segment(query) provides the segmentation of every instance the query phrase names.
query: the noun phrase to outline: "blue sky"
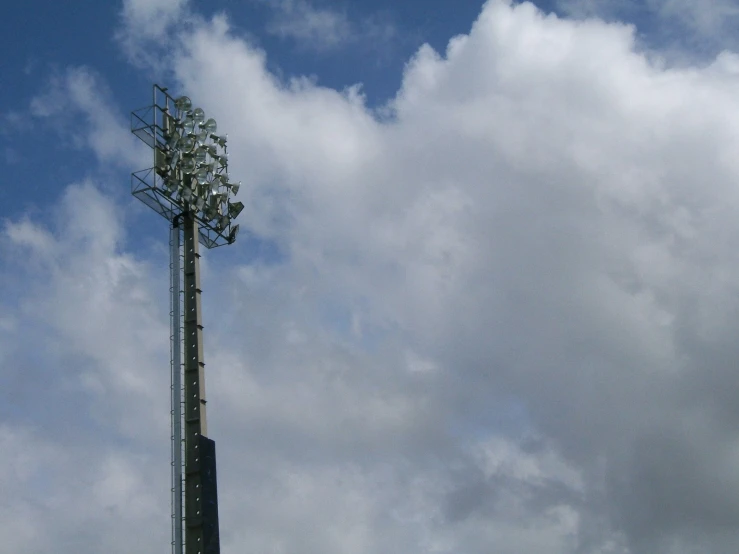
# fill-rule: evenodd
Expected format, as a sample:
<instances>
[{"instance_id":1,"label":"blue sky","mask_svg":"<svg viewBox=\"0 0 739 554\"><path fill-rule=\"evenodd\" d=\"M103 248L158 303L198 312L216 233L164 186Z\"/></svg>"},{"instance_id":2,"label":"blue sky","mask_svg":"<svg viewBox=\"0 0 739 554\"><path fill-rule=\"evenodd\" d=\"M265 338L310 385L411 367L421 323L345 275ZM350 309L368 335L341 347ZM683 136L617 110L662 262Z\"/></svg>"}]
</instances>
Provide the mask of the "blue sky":
<instances>
[{"instance_id":1,"label":"blue sky","mask_svg":"<svg viewBox=\"0 0 739 554\"><path fill-rule=\"evenodd\" d=\"M5 163L0 198L0 447L7 457L0 483L0 542L14 553L161 552L169 543L168 224L130 196L130 173L149 166L151 153L129 133L129 111L148 105L153 81L189 95L229 136L231 175L242 182L241 234L235 245L205 252L203 259L205 347L210 434L218 443L222 551L310 554L489 554L614 554L736 552L739 542L739 429L736 329L739 324L739 188L739 45L733 32L739 17L736 0L697 3L686 0L556 0L534 4L504 1L336 2L325 0L129 0L67 3L31 1L6 7L0 106L0 155Z\"/></svg>"},{"instance_id":2,"label":"blue sky","mask_svg":"<svg viewBox=\"0 0 739 554\"><path fill-rule=\"evenodd\" d=\"M0 90L5 119L3 147L8 181L24 181L23 209L42 209L55 181L67 181L79 176L81 166L96 172L106 168L91 168L86 154L71 146L63 137L65 125L75 126L71 120L53 127L29 116L29 99L39 96L53 79L70 67L87 67L100 77L101 94L109 98L113 118L122 119L131 110L147 103L152 80L168 83L168 72L137 67L122 50L115 36L121 21L121 5L80 0L72 6L39 1L16 3L5 13L7 28L28 30L5 35L4 51L13 53L3 61L4 82ZM235 32L266 52L270 70L284 80L300 75L315 78L320 85L340 89L361 82L369 106L380 107L394 97L400 85L404 64L422 44L427 43L441 53L452 36L468 32L482 4L470 1L435 0L428 2L343 2L321 1L310 5L312 10L335 15L337 24L347 36L334 45L278 31L280 12L279 3L251 0L242 2L220 1L193 4L203 18L225 12ZM658 52L665 47L666 36L678 43L685 55L698 55L703 61L720 49L702 39L694 51L689 49L696 40L692 34L679 33L640 3L623 2L610 5L604 15L637 26L642 40ZM535 4L545 12L565 16L572 11L566 3L543 1ZM30 183L24 169L43 150L46 163L35 165L35 177ZM17 204L6 200L4 211ZM3 188L2 196L10 195L10 188Z\"/></svg>"}]
</instances>

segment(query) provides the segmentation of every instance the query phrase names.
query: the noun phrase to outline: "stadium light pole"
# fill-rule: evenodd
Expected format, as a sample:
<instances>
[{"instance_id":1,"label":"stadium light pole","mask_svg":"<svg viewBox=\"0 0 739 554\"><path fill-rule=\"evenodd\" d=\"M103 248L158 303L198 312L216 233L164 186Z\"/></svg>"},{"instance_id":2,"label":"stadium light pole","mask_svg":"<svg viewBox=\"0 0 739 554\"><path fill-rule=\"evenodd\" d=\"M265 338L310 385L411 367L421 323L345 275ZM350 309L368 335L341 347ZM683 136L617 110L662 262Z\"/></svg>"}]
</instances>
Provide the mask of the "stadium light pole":
<instances>
[{"instance_id":1,"label":"stadium light pole","mask_svg":"<svg viewBox=\"0 0 739 554\"><path fill-rule=\"evenodd\" d=\"M132 194L170 222L171 336L172 494L172 554L216 554L220 553L216 481L215 442L207 437L207 429L200 288L199 244L212 248L233 243L240 227L233 223L243 208L242 202L231 202L231 196L238 192L241 183L231 182L228 175L227 136L216 134L217 124L185 96L174 98L167 93L167 89L153 85L153 104L131 113L131 132L153 149L153 167L132 173Z\"/></svg>"}]
</instances>

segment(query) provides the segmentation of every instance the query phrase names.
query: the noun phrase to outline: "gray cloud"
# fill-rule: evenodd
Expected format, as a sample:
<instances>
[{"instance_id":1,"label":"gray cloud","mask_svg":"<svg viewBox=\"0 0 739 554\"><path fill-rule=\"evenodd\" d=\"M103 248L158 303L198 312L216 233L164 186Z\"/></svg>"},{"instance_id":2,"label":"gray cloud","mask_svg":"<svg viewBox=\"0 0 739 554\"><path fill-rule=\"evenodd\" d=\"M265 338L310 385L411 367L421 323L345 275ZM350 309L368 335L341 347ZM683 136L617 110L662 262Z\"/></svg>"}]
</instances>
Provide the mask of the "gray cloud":
<instances>
[{"instance_id":1,"label":"gray cloud","mask_svg":"<svg viewBox=\"0 0 739 554\"><path fill-rule=\"evenodd\" d=\"M352 45L370 45L374 48L387 47L387 42L397 37L398 31L389 19L378 14L355 21L349 17L346 11L320 5L304 0L279 0L264 2L275 14L267 25L267 32L284 39L291 39L302 48L322 52L333 51Z\"/></svg>"},{"instance_id":2,"label":"gray cloud","mask_svg":"<svg viewBox=\"0 0 739 554\"><path fill-rule=\"evenodd\" d=\"M119 165L127 168L133 165L146 163L149 152L140 146L124 124L116 114L117 110L111 105L110 92L101 78L96 72L86 67L69 67L65 72L51 76L44 91L31 98L29 110L32 117L43 119L54 126L64 143L82 149L91 149L100 162ZM84 123L80 124L81 117Z\"/></svg>"},{"instance_id":3,"label":"gray cloud","mask_svg":"<svg viewBox=\"0 0 739 554\"><path fill-rule=\"evenodd\" d=\"M640 36L648 42L648 47L653 48L656 55L682 65L705 61L725 50L736 51L737 44L734 30L739 20L739 3L735 0L716 0L709 2L691 2L687 0L648 0L644 2L631 0L558 0L556 4L560 10L570 16L581 18L594 17L616 21L624 19L638 23L640 27L649 27L649 32Z\"/></svg>"}]
</instances>

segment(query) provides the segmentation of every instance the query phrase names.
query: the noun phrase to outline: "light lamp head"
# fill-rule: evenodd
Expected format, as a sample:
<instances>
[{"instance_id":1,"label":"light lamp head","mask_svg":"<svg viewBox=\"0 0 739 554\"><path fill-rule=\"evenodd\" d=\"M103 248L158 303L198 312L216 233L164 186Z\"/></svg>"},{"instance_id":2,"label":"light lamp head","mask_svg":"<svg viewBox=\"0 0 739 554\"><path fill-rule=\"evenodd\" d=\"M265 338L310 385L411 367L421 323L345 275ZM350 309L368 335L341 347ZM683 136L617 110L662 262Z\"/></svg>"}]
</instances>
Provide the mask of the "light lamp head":
<instances>
[{"instance_id":1,"label":"light lamp head","mask_svg":"<svg viewBox=\"0 0 739 554\"><path fill-rule=\"evenodd\" d=\"M182 171L188 174L190 174L194 172L196 168L196 161L191 158L185 158L182 162L181 167Z\"/></svg>"},{"instance_id":2,"label":"light lamp head","mask_svg":"<svg viewBox=\"0 0 739 554\"><path fill-rule=\"evenodd\" d=\"M217 129L217 124L214 118L210 118L204 122L200 124L201 131L206 131L209 135L215 133Z\"/></svg>"},{"instance_id":3,"label":"light lamp head","mask_svg":"<svg viewBox=\"0 0 739 554\"><path fill-rule=\"evenodd\" d=\"M233 244L239 231L240 226L238 224L233 226L232 226L227 239L229 244Z\"/></svg>"},{"instance_id":4,"label":"light lamp head","mask_svg":"<svg viewBox=\"0 0 739 554\"><path fill-rule=\"evenodd\" d=\"M243 202L236 202L228 204L228 214L231 219L236 219L241 212L244 208Z\"/></svg>"},{"instance_id":5,"label":"light lamp head","mask_svg":"<svg viewBox=\"0 0 739 554\"><path fill-rule=\"evenodd\" d=\"M190 151L195 147L197 143L195 139L191 136L187 136L187 137L180 141L181 149L186 152Z\"/></svg>"},{"instance_id":6,"label":"light lamp head","mask_svg":"<svg viewBox=\"0 0 739 554\"><path fill-rule=\"evenodd\" d=\"M201 168L196 171L195 175L196 181L197 179L198 184L203 185L207 183L208 181L209 172L207 168Z\"/></svg>"},{"instance_id":7,"label":"light lamp head","mask_svg":"<svg viewBox=\"0 0 739 554\"><path fill-rule=\"evenodd\" d=\"M191 116L187 116L182 122L182 126L184 133L189 135L194 133L196 122Z\"/></svg>"},{"instance_id":8,"label":"light lamp head","mask_svg":"<svg viewBox=\"0 0 739 554\"><path fill-rule=\"evenodd\" d=\"M221 232L227 228L230 222L230 219L228 215L223 215L218 218L216 228Z\"/></svg>"},{"instance_id":9,"label":"light lamp head","mask_svg":"<svg viewBox=\"0 0 739 554\"><path fill-rule=\"evenodd\" d=\"M175 106L178 110L183 111L189 111L192 107L192 103L189 97L185 96L182 96L175 100Z\"/></svg>"},{"instance_id":10,"label":"light lamp head","mask_svg":"<svg viewBox=\"0 0 739 554\"><path fill-rule=\"evenodd\" d=\"M213 134L212 133L211 137L222 149L226 146L228 135L224 135L220 136Z\"/></svg>"},{"instance_id":11,"label":"light lamp head","mask_svg":"<svg viewBox=\"0 0 739 554\"><path fill-rule=\"evenodd\" d=\"M236 183L225 183L227 187L229 187L232 194L235 195L237 194L239 190L241 185L241 181L240 181Z\"/></svg>"},{"instance_id":12,"label":"light lamp head","mask_svg":"<svg viewBox=\"0 0 739 554\"><path fill-rule=\"evenodd\" d=\"M204 164L207 160L207 151L205 148L201 147L196 150L194 155L194 159L197 164Z\"/></svg>"}]
</instances>

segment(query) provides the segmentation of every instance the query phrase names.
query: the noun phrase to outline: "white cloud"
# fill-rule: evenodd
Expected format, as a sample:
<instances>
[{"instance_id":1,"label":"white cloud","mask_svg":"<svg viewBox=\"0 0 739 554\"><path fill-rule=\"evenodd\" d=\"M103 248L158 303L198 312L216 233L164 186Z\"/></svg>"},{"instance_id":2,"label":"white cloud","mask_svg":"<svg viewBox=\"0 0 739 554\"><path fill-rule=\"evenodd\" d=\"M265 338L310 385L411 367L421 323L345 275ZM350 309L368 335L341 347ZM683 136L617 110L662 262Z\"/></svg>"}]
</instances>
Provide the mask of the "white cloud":
<instances>
[{"instance_id":1,"label":"white cloud","mask_svg":"<svg viewBox=\"0 0 739 554\"><path fill-rule=\"evenodd\" d=\"M401 89L380 120L354 91L333 91L300 79L284 85L265 69L265 55L230 34L224 17L194 28L174 64L182 88L230 133L231 173L244 181L242 224L283 250L285 262L227 267L220 252L206 253L203 278L210 433L218 442L222 550L318 553L586 553L735 552L739 539L739 481L735 476L738 414L735 410L739 265L735 260L739 127L736 58L727 53L708 68L663 69L636 52L632 27L545 17L531 5L490 1L468 34L455 38L443 55L424 46L406 66ZM160 551L167 524L167 328L165 263L154 272L126 248L119 210L90 184L70 187L60 203L58 224L20 218L4 228L12 248L34 253L18 265L29 284L8 306L21 332L31 323L40 331L33 344L68 372L51 406L79 401L101 428L84 494L55 479L49 498L87 506L82 516L63 519L69 534L101 524L62 552L93 552L114 544L122 552L135 525L138 551ZM79 435L65 447L47 437L35 440L70 457L58 475L80 475L73 462L82 459ZM39 551L41 523L16 537L15 552ZM2 520L28 507L12 495L0 500ZM250 244L241 237L228 256L250 256ZM49 512L31 512L34 521L49 522ZM149 483L162 483L159 494L145 489ZM31 448L32 461L45 456Z\"/></svg>"},{"instance_id":2,"label":"white cloud","mask_svg":"<svg viewBox=\"0 0 739 554\"><path fill-rule=\"evenodd\" d=\"M736 50L737 45L734 29L739 18L739 2L735 0L714 0L710 2L692 2L688 0L557 0L557 6L567 14L577 17L604 17L614 21L623 18L650 26L649 33L642 36L649 39L652 43L659 44L659 50L670 58L681 63L686 63L686 59L699 59L704 60L726 49Z\"/></svg>"},{"instance_id":3,"label":"white cloud","mask_svg":"<svg viewBox=\"0 0 739 554\"><path fill-rule=\"evenodd\" d=\"M167 371L152 372L153 367L168 365L166 347L168 328L162 321L163 307L154 301L146 266L119 251L122 233L120 217L110 200L89 183L68 188L59 206L54 230L27 220L6 225L4 235L10 246L8 254L14 260L18 270L28 272L29 276L24 285L25 294L17 308L26 324L39 330L36 339L54 345L53 354L57 362L75 360L74 370L53 376L69 393L88 394L90 414L104 424L116 427L116 432L142 440L149 432L166 431L168 420L166 413L157 414L157 390L167 386Z\"/></svg>"},{"instance_id":4,"label":"white cloud","mask_svg":"<svg viewBox=\"0 0 739 554\"><path fill-rule=\"evenodd\" d=\"M319 49L335 47L342 44L351 39L351 25L345 13L326 9L319 9L302 0L285 0L273 5L279 10L278 15L267 28L270 32L284 38L288 37L314 46Z\"/></svg>"},{"instance_id":5,"label":"white cloud","mask_svg":"<svg viewBox=\"0 0 739 554\"><path fill-rule=\"evenodd\" d=\"M170 25L180 16L187 7L189 0L123 0L122 16L125 25L145 36L156 38L162 38Z\"/></svg>"},{"instance_id":6,"label":"white cloud","mask_svg":"<svg viewBox=\"0 0 739 554\"><path fill-rule=\"evenodd\" d=\"M35 253L46 259L54 256L54 237L48 230L35 226L29 219L25 219L19 222L7 222L5 230L6 237L14 244L23 247L27 247Z\"/></svg>"},{"instance_id":7,"label":"white cloud","mask_svg":"<svg viewBox=\"0 0 739 554\"><path fill-rule=\"evenodd\" d=\"M175 35L175 30L186 24L191 13L188 0L122 0L121 25L116 34L115 38L130 62L135 65L148 70L159 77L166 73L167 69L168 50L175 47L171 40Z\"/></svg>"},{"instance_id":8,"label":"white cloud","mask_svg":"<svg viewBox=\"0 0 739 554\"><path fill-rule=\"evenodd\" d=\"M0 429L0 441L7 463L2 482L4 497L0 504L0 521L4 522L0 537L14 552L58 551L65 552L93 552L102 550L118 554L129 551L131 547L139 547L145 551L155 544L161 549L167 547L169 538L165 525L157 525L157 518L166 523L165 513L167 493L166 472L152 464L147 455L134 455L125 451L99 451L41 437L26 428L13 428L3 425ZM151 486L151 482L162 482L163 486Z\"/></svg>"},{"instance_id":9,"label":"white cloud","mask_svg":"<svg viewBox=\"0 0 739 554\"><path fill-rule=\"evenodd\" d=\"M735 0L715 0L711 2L701 3L691 2L684 0L651 0L650 7L664 22L666 27L672 25L687 30L687 35L692 38L690 46L694 47L698 50L707 50L711 52L721 51L728 48L734 50L739 46L735 34L736 26L739 22L739 2ZM677 36L673 40L680 40Z\"/></svg>"},{"instance_id":10,"label":"white cloud","mask_svg":"<svg viewBox=\"0 0 739 554\"><path fill-rule=\"evenodd\" d=\"M358 23L351 20L346 11L340 11L332 8L318 7L306 0L270 0L267 4L276 13L267 26L267 31L279 37L291 39L303 47L314 50L323 51L333 50L357 43L384 43L395 36L397 31L391 23L376 16L364 19Z\"/></svg>"},{"instance_id":11,"label":"white cloud","mask_svg":"<svg viewBox=\"0 0 739 554\"><path fill-rule=\"evenodd\" d=\"M50 120L56 127L60 137L65 143L93 150L101 163L111 163L128 168L145 164L144 151L131 134L128 127L112 105L109 91L98 75L88 68L82 67L72 67L62 74L52 76L46 89L31 100L30 111L33 116ZM80 116L84 117L84 125L80 121Z\"/></svg>"},{"instance_id":12,"label":"white cloud","mask_svg":"<svg viewBox=\"0 0 739 554\"><path fill-rule=\"evenodd\" d=\"M533 499L558 498L540 507L543 515L561 503L569 526L548 526L545 544L575 549L565 538L576 532L584 552L623 550L626 536L632 552L658 551L686 536L678 531L695 511L670 499L671 512L661 510L667 500L659 491L670 484L655 474L643 482L639 460L647 436L690 421L708 407L730 417L707 396L693 396L696 412L683 410L691 382L711 373L720 383L731 377L713 359L723 347L716 333L733 326L731 292L737 281L728 238L738 232L732 214L737 166L731 154L737 145L734 99L738 82L722 60L705 69L664 70L635 51L634 28L592 20L578 23L541 15L533 6L489 2L469 35L454 39L443 57L425 46L408 65L388 123L379 123L358 99L301 81L284 88L265 72L263 56L228 36L222 21L195 34L177 68L184 87L219 117L242 122L232 133L234 170L252 185L244 194L246 221L290 251L294 283L308 288L317 301L339 303L394 345L393 335L441 369L429 382L402 380L396 370L406 365L394 357L384 362L389 390L420 390L416 431L404 430L406 440L435 437L424 422L452 425L466 438L446 443L445 461L460 455L471 428L484 436L504 432L484 423L505 420L511 396L527 423L556 444L558 452L583 475L584 494L566 485L551 497L538 490ZM452 542L449 551L487 552L492 540L473 510L465 520L472 534L448 532L442 519L437 536ZM642 530L630 516L637 505L652 505L657 523ZM723 540L705 517L697 540L720 549ZM229 91L215 90L203 84L232 75ZM672 446L657 447L657 463L671 464ZM307 354L284 365L312 372ZM709 448L689 443L683 455ZM253 306L259 314L268 308L266 299ZM514 544L524 539L511 528L509 535ZM399 448L374 442L376 451ZM701 502L706 511L713 500L708 494ZM210 63L219 52L225 63Z\"/></svg>"}]
</instances>

